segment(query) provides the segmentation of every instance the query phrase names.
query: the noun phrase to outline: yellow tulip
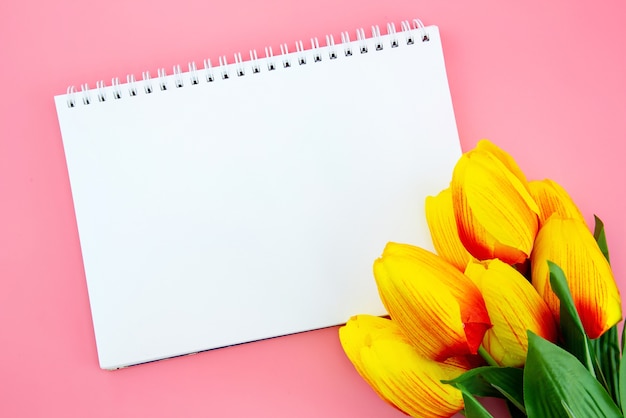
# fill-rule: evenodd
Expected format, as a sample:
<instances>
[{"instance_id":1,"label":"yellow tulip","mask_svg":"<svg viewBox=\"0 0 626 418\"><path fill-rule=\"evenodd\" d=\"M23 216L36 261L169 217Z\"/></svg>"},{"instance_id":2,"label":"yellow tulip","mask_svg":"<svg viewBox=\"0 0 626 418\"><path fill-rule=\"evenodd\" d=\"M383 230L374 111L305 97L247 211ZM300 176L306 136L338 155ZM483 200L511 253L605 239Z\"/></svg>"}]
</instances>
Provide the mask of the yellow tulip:
<instances>
[{"instance_id":1,"label":"yellow tulip","mask_svg":"<svg viewBox=\"0 0 626 418\"><path fill-rule=\"evenodd\" d=\"M526 278L511 266L499 260L496 259L482 262L474 261L468 264L465 274L475 283L482 293L493 327L486 332L483 342L483 347L500 366L520 367L524 365L528 348L527 330L531 330L536 334L552 342L556 341L557 333L556 325L550 309L532 285Z\"/></svg>"},{"instance_id":2,"label":"yellow tulip","mask_svg":"<svg viewBox=\"0 0 626 418\"><path fill-rule=\"evenodd\" d=\"M549 218L539 231L531 259L533 284L550 308L554 316L558 321L560 301L552 291L549 280L548 260L557 264L565 274L573 300L586 332L590 338L597 338L614 325L621 319L621 299L610 266L584 222L578 219L564 219L555 214Z\"/></svg>"},{"instance_id":3,"label":"yellow tulip","mask_svg":"<svg viewBox=\"0 0 626 418\"><path fill-rule=\"evenodd\" d=\"M556 213L562 218L570 218L579 219L584 222L585 220L580 211L564 188L557 183L549 179L545 179L538 181L533 181L529 182L530 193L539 207L540 211L540 225L543 225L552 214Z\"/></svg>"},{"instance_id":4,"label":"yellow tulip","mask_svg":"<svg viewBox=\"0 0 626 418\"><path fill-rule=\"evenodd\" d=\"M437 362L422 356L411 344L394 321L387 319L366 315L360 315L350 319L339 331L340 341L347 356L361 375L381 398L400 410L413 417L436 418L450 417L463 408L463 401L461 392L453 386L441 383L441 380L454 379L471 367L463 360L451 359L445 362Z\"/></svg>"},{"instance_id":5,"label":"yellow tulip","mask_svg":"<svg viewBox=\"0 0 626 418\"><path fill-rule=\"evenodd\" d=\"M471 258L470 253L466 250L461 241L459 236L452 204L452 195L449 188L440 192L436 197L430 196L426 198L425 208L427 222L431 235L434 247L438 255L453 265L462 272Z\"/></svg>"},{"instance_id":6,"label":"yellow tulip","mask_svg":"<svg viewBox=\"0 0 626 418\"><path fill-rule=\"evenodd\" d=\"M481 260L497 258L509 264L523 263L530 255L534 239L538 229L538 218L539 208L529 193L527 180L511 156L488 141L482 139L476 148L462 155L454 169L451 185L453 203L460 240L472 255Z\"/></svg>"},{"instance_id":7,"label":"yellow tulip","mask_svg":"<svg viewBox=\"0 0 626 418\"><path fill-rule=\"evenodd\" d=\"M388 243L381 257L374 262L374 272L381 300L392 318L400 325L407 337L424 356L440 361L450 357L468 354L476 354L485 332L491 325L482 295L471 280L449 263L427 250L406 244Z\"/></svg>"}]
</instances>

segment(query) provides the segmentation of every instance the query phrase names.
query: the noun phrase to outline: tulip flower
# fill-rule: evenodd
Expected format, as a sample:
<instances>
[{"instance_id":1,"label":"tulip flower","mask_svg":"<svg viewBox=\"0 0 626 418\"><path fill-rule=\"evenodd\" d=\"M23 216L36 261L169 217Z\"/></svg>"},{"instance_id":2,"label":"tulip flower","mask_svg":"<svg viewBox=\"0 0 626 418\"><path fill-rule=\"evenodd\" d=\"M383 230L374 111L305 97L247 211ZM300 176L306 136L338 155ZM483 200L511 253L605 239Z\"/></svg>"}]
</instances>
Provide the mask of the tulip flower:
<instances>
[{"instance_id":1,"label":"tulip flower","mask_svg":"<svg viewBox=\"0 0 626 418\"><path fill-rule=\"evenodd\" d=\"M399 326L392 320L366 315L360 315L350 319L339 331L340 340L344 351L359 373L383 400L412 417L437 418L450 417L463 408L464 404L461 392L450 385L441 383L441 380L454 379L471 367L461 359L451 359L444 362L438 362L422 356L403 334Z\"/></svg>"},{"instance_id":2,"label":"tulip flower","mask_svg":"<svg viewBox=\"0 0 626 418\"><path fill-rule=\"evenodd\" d=\"M549 179L545 179L540 181L533 181L529 182L530 193L539 207L540 211L539 216L541 226L552 214L556 213L562 218L571 218L578 219L584 222L584 218L580 211L564 188L557 183Z\"/></svg>"},{"instance_id":3,"label":"tulip flower","mask_svg":"<svg viewBox=\"0 0 626 418\"><path fill-rule=\"evenodd\" d=\"M404 331L406 336L424 356L440 361L450 357L468 354L476 354L485 332L491 325L482 295L473 282L453 266L438 256L424 249L405 244L388 243L382 255L374 264L374 273L381 299L390 315Z\"/></svg>"},{"instance_id":4,"label":"tulip flower","mask_svg":"<svg viewBox=\"0 0 626 418\"><path fill-rule=\"evenodd\" d=\"M528 347L527 329L551 342L557 341L557 328L550 309L529 281L513 267L497 259L482 262L473 261L468 264L465 274L476 284L483 296L493 327L486 332L483 342L483 347L500 366L520 367L525 364Z\"/></svg>"},{"instance_id":5,"label":"tulip flower","mask_svg":"<svg viewBox=\"0 0 626 418\"><path fill-rule=\"evenodd\" d=\"M546 302L557 320L560 316L560 302L550 287L548 260L557 264L565 274L575 306L578 312L587 335L593 339L597 338L614 325L621 319L621 299L610 266L584 222L578 219L564 219L555 214L548 219L538 233L531 259L532 267L532 281L534 286Z\"/></svg>"},{"instance_id":6,"label":"tulip flower","mask_svg":"<svg viewBox=\"0 0 626 418\"><path fill-rule=\"evenodd\" d=\"M468 251L475 257L481 260L497 258L509 264L523 263L530 255L534 239L538 229L538 218L539 208L530 194L526 178L511 156L488 141L482 139L476 148L464 154L459 160L454 168L451 187L454 208L460 240Z\"/></svg>"},{"instance_id":7,"label":"tulip flower","mask_svg":"<svg viewBox=\"0 0 626 418\"><path fill-rule=\"evenodd\" d=\"M453 209L451 190L449 188L440 192L436 197L428 196L426 199L425 209L427 222L431 235L434 247L438 255L453 265L461 271L464 271L467 264L471 258L471 254L467 251L460 240Z\"/></svg>"}]
</instances>

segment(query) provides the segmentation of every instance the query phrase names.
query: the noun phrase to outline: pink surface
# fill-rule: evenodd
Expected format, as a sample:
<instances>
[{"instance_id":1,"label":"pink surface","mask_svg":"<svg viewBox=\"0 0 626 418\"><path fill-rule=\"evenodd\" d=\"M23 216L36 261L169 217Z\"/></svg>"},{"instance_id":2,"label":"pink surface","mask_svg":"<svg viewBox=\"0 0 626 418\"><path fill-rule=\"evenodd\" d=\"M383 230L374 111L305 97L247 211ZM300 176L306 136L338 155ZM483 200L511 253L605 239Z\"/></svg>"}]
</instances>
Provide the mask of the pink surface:
<instances>
[{"instance_id":1,"label":"pink surface","mask_svg":"<svg viewBox=\"0 0 626 418\"><path fill-rule=\"evenodd\" d=\"M196 61L271 46L277 51L280 43L333 33L338 40L340 31L415 18L440 26L457 120L464 150L484 136L510 151L531 178L550 177L565 185L589 220L595 212L606 222L614 269L622 291L626 291L626 197L622 184L626 176L625 152L626 130L626 7L621 0L597 2L546 1L503 2L495 0L465 1L395 1L362 3L357 1L291 2L284 0L221 2L192 1L186 2L70 1L4 0L0 5L0 78L2 85L0 135L0 416L127 417L398 417L403 415L386 405L360 379L341 351L334 328L198 354L111 372L99 370L63 150L52 97L65 91L66 87L134 73Z\"/></svg>"}]
</instances>

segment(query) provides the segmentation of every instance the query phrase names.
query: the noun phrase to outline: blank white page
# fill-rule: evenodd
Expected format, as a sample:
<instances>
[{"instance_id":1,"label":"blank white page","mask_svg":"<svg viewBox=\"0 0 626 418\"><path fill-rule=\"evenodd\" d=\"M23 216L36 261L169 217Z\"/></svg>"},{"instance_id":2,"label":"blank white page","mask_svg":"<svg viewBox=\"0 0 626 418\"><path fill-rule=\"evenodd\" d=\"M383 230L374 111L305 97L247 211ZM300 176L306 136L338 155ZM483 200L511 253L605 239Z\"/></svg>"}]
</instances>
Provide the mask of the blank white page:
<instances>
[{"instance_id":1,"label":"blank white page","mask_svg":"<svg viewBox=\"0 0 626 418\"><path fill-rule=\"evenodd\" d=\"M204 68L199 70L61 95L55 97L70 179L101 368L110 369L230 345L340 324L357 313L383 314L371 267L389 240L432 248L424 213L424 198L448 187L452 169L461 152L447 80L438 27L404 28L400 32L270 57Z\"/></svg>"}]
</instances>

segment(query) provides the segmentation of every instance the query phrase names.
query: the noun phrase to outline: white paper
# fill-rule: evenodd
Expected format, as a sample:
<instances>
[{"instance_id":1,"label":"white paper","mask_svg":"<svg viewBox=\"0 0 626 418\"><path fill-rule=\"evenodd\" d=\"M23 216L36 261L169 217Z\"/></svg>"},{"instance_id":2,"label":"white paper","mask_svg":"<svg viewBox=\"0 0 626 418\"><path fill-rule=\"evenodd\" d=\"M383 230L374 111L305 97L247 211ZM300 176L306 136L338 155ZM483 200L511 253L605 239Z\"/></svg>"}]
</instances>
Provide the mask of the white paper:
<instances>
[{"instance_id":1,"label":"white paper","mask_svg":"<svg viewBox=\"0 0 626 418\"><path fill-rule=\"evenodd\" d=\"M168 90L161 91L158 79L151 79L152 93L146 94L144 81L135 82L136 96L129 96L129 84L55 97L69 172L101 368L111 369L158 359L339 324L358 313L383 314L372 272L372 264L389 240L432 248L424 213L424 198L448 187L452 169L461 153L437 27L426 27L430 40L422 43L419 29L364 41L240 64L245 74L238 77L235 64L210 70L214 81L206 82L209 70L197 70L198 85L191 84L191 73L180 74L184 87L175 88L175 76L166 76ZM360 45L367 45L368 53L360 53ZM414 37L414 44L406 45L408 36ZM283 59L290 59L290 67L283 67ZM224 69L230 71L227 79L221 78ZM123 97L113 98L116 88ZM349 45L352 57L343 53ZM266 69L272 61L276 70ZM391 48L392 37L399 45Z\"/></svg>"}]
</instances>

